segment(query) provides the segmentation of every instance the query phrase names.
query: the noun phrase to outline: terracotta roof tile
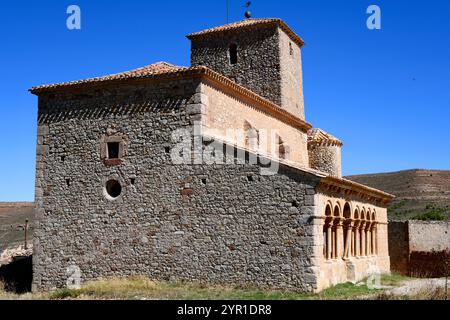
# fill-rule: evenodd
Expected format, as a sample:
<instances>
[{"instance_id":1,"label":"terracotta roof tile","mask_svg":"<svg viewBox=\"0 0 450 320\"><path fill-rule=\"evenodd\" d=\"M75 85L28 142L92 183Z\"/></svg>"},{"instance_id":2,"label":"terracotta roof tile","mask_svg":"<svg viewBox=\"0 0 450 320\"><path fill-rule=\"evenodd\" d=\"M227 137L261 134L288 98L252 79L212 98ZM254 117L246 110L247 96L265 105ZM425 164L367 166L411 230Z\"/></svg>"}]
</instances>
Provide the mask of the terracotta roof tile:
<instances>
[{"instance_id":1,"label":"terracotta roof tile","mask_svg":"<svg viewBox=\"0 0 450 320\"><path fill-rule=\"evenodd\" d=\"M130 81L143 80L153 80L176 79L191 77L205 77L212 81L217 83L226 88L233 90L236 94L244 96L251 99L257 103L260 109L271 114L275 117L305 132L312 128L311 124L293 115L267 99L240 85L205 66L188 67L179 67L163 62L162 62L125 72L101 77L91 78L83 80L44 85L31 88L30 92L37 95L50 92L57 90L63 90L71 88L83 88L101 84L122 83Z\"/></svg>"},{"instance_id":2,"label":"terracotta roof tile","mask_svg":"<svg viewBox=\"0 0 450 320\"><path fill-rule=\"evenodd\" d=\"M179 71L186 70L189 68L172 65L166 62L160 62L153 64L149 65L129 71L103 76L74 81L51 84L38 86L31 88L30 92L35 92L40 91L44 89L48 89L62 87L77 85L81 84L96 83L105 82L115 80L121 80L145 77L173 72L177 72Z\"/></svg>"},{"instance_id":3,"label":"terracotta roof tile","mask_svg":"<svg viewBox=\"0 0 450 320\"><path fill-rule=\"evenodd\" d=\"M330 134L329 134L322 130L317 128L308 131L308 144L312 145L315 144L325 144L338 146L342 146L343 144L340 140Z\"/></svg>"},{"instance_id":4,"label":"terracotta roof tile","mask_svg":"<svg viewBox=\"0 0 450 320\"><path fill-rule=\"evenodd\" d=\"M187 38L191 40L197 38L216 33L225 32L231 32L246 28L262 27L266 26L277 25L289 35L299 46L303 46L304 42L283 20L276 18L266 18L262 19L247 19L232 23L216 27L193 33L188 35Z\"/></svg>"}]
</instances>

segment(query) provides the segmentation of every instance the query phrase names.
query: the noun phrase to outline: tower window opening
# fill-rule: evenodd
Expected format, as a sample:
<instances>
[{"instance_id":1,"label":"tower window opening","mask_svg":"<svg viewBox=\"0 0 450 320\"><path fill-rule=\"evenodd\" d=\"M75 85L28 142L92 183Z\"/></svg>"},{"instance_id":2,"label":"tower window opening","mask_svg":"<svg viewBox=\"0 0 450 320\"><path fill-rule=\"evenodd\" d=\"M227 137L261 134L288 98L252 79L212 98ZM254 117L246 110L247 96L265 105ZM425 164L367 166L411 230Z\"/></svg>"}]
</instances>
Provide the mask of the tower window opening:
<instances>
[{"instance_id":1,"label":"tower window opening","mask_svg":"<svg viewBox=\"0 0 450 320\"><path fill-rule=\"evenodd\" d=\"M237 64L238 60L237 49L237 45L235 43L231 43L229 47L229 52L230 64L233 65Z\"/></svg>"},{"instance_id":2,"label":"tower window opening","mask_svg":"<svg viewBox=\"0 0 450 320\"><path fill-rule=\"evenodd\" d=\"M108 151L108 159L117 159L119 158L119 154L120 144L119 142L109 142L107 143Z\"/></svg>"},{"instance_id":3,"label":"tower window opening","mask_svg":"<svg viewBox=\"0 0 450 320\"><path fill-rule=\"evenodd\" d=\"M289 43L289 51L291 56L293 56L294 53L292 43Z\"/></svg>"}]
</instances>

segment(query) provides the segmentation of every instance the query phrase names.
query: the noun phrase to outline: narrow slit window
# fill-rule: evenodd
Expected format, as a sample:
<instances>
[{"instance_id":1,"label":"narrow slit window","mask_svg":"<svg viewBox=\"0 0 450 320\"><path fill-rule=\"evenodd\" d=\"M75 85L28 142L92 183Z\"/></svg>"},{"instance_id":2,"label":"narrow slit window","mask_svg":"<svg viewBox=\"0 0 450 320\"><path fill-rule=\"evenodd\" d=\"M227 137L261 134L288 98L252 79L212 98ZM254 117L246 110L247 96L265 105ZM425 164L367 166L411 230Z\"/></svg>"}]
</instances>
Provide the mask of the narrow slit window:
<instances>
[{"instance_id":1,"label":"narrow slit window","mask_svg":"<svg viewBox=\"0 0 450 320\"><path fill-rule=\"evenodd\" d=\"M107 142L108 152L108 159L119 159L119 155L120 143L118 142L109 142L108 144Z\"/></svg>"},{"instance_id":2,"label":"narrow slit window","mask_svg":"<svg viewBox=\"0 0 450 320\"><path fill-rule=\"evenodd\" d=\"M237 64L238 60L237 49L237 45L235 43L231 43L233 44L230 44L229 48L230 64L233 65Z\"/></svg>"}]
</instances>

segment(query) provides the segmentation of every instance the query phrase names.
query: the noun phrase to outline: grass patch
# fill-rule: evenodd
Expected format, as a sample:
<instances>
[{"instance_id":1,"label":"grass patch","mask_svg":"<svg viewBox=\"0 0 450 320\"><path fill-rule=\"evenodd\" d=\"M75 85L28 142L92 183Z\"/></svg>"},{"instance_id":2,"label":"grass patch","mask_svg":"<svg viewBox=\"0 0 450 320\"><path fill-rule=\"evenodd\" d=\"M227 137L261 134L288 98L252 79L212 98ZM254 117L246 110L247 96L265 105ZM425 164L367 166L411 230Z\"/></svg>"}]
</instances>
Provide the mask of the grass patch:
<instances>
[{"instance_id":1,"label":"grass patch","mask_svg":"<svg viewBox=\"0 0 450 320\"><path fill-rule=\"evenodd\" d=\"M364 280L358 284L348 283L338 285L327 289L318 294L308 294L278 290L264 290L252 288L236 288L224 286L208 286L192 283L181 283L159 282L153 281L145 277L131 277L122 279L107 279L86 283L79 289L61 289L51 293L17 295L8 293L0 289L0 300L6 299L15 300L19 299L26 300L32 299L59 300L242 300L246 301L259 300L329 300L378 299L383 298L384 290L369 289ZM394 274L381 276L381 286L396 287L413 278Z\"/></svg>"},{"instance_id":2,"label":"grass patch","mask_svg":"<svg viewBox=\"0 0 450 320\"><path fill-rule=\"evenodd\" d=\"M50 294L48 299L59 300L63 299L134 300L139 300L143 299L154 300L313 300L341 300L356 299L360 297L376 295L381 290L369 289L363 281L359 286L352 283L341 284L325 290L318 294L308 294L277 290L263 290L251 288L237 288L222 286L207 286L192 283L188 284L184 283L154 282L144 277L133 277L124 279L113 279L103 280L87 283L78 290L62 289ZM381 280L382 286L397 286L410 279L399 275L383 275Z\"/></svg>"}]
</instances>

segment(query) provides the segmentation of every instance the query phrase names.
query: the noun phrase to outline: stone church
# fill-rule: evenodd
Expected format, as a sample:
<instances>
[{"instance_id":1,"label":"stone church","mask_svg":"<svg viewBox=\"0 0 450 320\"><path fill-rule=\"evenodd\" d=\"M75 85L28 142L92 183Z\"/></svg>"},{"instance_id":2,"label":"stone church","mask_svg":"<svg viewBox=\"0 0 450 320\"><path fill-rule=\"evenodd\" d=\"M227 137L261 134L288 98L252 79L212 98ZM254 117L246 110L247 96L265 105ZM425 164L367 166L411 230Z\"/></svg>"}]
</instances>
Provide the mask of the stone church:
<instances>
[{"instance_id":1,"label":"stone church","mask_svg":"<svg viewBox=\"0 0 450 320\"><path fill-rule=\"evenodd\" d=\"M78 81L39 86L30 90L38 99L37 167L36 172L36 225L33 261L33 290L52 290L78 281L85 282L101 278L143 275L155 280L294 290L302 292L317 292L338 283L360 280L373 273L390 271L387 235L387 207L394 196L344 179L341 174L341 141L322 130L316 129L305 120L301 60L303 40L280 19L247 19L188 35L192 43L191 67L181 67L162 62L126 72Z\"/></svg>"}]
</instances>

